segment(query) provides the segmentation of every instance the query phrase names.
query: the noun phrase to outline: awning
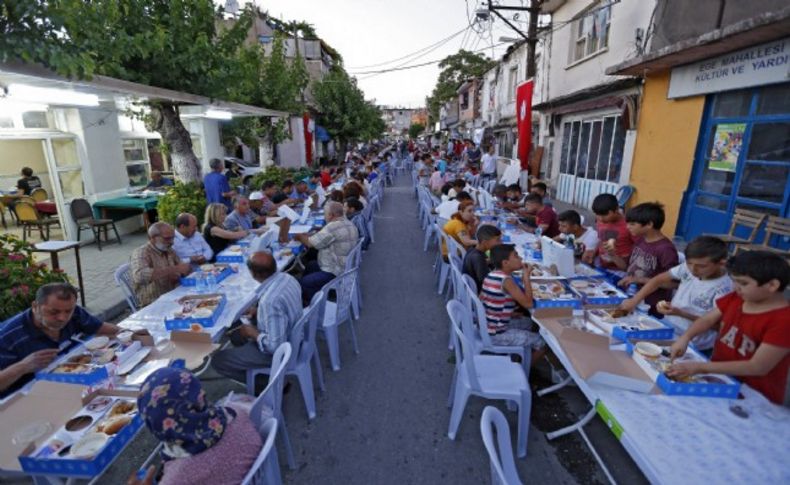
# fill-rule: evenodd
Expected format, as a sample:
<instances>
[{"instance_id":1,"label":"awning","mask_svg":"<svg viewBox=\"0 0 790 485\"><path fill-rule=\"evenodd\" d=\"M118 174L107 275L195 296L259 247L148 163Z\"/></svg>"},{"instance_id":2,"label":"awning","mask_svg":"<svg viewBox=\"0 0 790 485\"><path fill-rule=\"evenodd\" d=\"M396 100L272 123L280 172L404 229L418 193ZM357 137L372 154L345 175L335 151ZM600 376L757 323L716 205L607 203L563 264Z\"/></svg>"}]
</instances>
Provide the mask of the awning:
<instances>
[{"instance_id":1,"label":"awning","mask_svg":"<svg viewBox=\"0 0 790 485\"><path fill-rule=\"evenodd\" d=\"M199 105L230 112L234 116L253 116L288 117L289 113L244 104L214 99L208 97L136 83L109 77L97 75L90 80L73 80L64 78L43 66L14 62L9 63L0 63L0 86L5 87L11 84L24 84L36 87L61 89L98 96L101 101L118 101L132 98L142 101L161 101L186 105Z\"/></svg>"},{"instance_id":2,"label":"awning","mask_svg":"<svg viewBox=\"0 0 790 485\"><path fill-rule=\"evenodd\" d=\"M643 81L639 78L633 78L629 77L619 79L613 82L602 84L581 90L534 105L533 109L537 111L554 111L567 106L571 109L563 108L564 112L579 111L583 111L595 108L598 101L591 98L597 98L604 95L631 88L641 85ZM591 107L587 107L576 109L583 103L590 103Z\"/></svg>"},{"instance_id":3,"label":"awning","mask_svg":"<svg viewBox=\"0 0 790 485\"><path fill-rule=\"evenodd\" d=\"M332 139L327 130L323 127L319 125L315 125L315 137L318 141L323 142L328 142Z\"/></svg>"}]
</instances>

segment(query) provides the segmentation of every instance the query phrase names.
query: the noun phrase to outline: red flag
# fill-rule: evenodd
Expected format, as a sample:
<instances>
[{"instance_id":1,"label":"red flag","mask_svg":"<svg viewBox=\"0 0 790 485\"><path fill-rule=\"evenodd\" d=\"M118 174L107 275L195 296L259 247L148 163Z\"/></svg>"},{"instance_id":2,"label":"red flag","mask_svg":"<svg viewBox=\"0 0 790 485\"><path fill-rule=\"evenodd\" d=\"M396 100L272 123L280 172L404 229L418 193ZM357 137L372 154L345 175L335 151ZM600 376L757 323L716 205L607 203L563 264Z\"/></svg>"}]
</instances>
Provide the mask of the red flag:
<instances>
[{"instance_id":1,"label":"red flag","mask_svg":"<svg viewBox=\"0 0 790 485\"><path fill-rule=\"evenodd\" d=\"M313 152L312 148L313 142L313 136L314 124L310 118L309 113L303 113L303 119L305 146L306 162L309 166L313 161Z\"/></svg>"},{"instance_id":2,"label":"red flag","mask_svg":"<svg viewBox=\"0 0 790 485\"><path fill-rule=\"evenodd\" d=\"M529 165L529 156L531 145L531 124L532 98L534 85L534 81L530 79L517 87L516 94L516 109L518 136L518 159L520 160L522 170L528 169Z\"/></svg>"}]
</instances>

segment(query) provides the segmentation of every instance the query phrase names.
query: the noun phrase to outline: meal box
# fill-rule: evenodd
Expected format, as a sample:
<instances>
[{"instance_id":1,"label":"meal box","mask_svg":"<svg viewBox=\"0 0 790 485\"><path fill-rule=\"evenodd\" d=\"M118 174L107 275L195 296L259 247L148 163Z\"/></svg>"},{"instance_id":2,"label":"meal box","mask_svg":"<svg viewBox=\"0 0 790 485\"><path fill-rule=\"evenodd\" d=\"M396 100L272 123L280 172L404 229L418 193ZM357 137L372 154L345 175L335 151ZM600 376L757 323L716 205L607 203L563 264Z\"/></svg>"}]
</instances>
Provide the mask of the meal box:
<instances>
[{"instance_id":1,"label":"meal box","mask_svg":"<svg viewBox=\"0 0 790 485\"><path fill-rule=\"evenodd\" d=\"M185 277L180 277L180 284L183 286L197 286L197 275L198 271L196 271ZM230 266L226 266L221 272L215 275L216 283L219 283L230 276L234 273L233 269Z\"/></svg>"},{"instance_id":2,"label":"meal box","mask_svg":"<svg viewBox=\"0 0 790 485\"><path fill-rule=\"evenodd\" d=\"M576 294L567 287L564 282L557 280L531 280L533 296L533 304L535 309L550 308L565 308L582 309L582 301L578 298ZM548 287L553 287L557 285L563 289L563 293L557 293L557 298L542 298L538 295L541 288ZM516 282L521 286L523 286L519 278Z\"/></svg>"},{"instance_id":3,"label":"meal box","mask_svg":"<svg viewBox=\"0 0 790 485\"><path fill-rule=\"evenodd\" d=\"M605 279L606 275L603 271L583 263L577 263L574 267L575 276L574 276L569 279L581 279L588 278Z\"/></svg>"},{"instance_id":4,"label":"meal box","mask_svg":"<svg viewBox=\"0 0 790 485\"><path fill-rule=\"evenodd\" d=\"M620 304L629 297L615 286L608 282L600 279L590 278L576 278L569 283L572 290L584 303L584 305L595 306L614 306ZM590 287L595 288L612 293L611 295L595 294L591 294ZM580 286L585 283L589 285L586 289Z\"/></svg>"},{"instance_id":5,"label":"meal box","mask_svg":"<svg viewBox=\"0 0 790 485\"><path fill-rule=\"evenodd\" d=\"M226 298L224 294L205 294L207 295L193 296L188 296L183 298L197 298L195 299L214 297L220 297L219 305L215 308L211 316L205 317L191 317L191 316L182 318L172 317L165 317L165 326L167 330L179 330L190 329L192 324L196 323L201 325L203 327L213 327L216 323L226 304Z\"/></svg>"},{"instance_id":6,"label":"meal box","mask_svg":"<svg viewBox=\"0 0 790 485\"><path fill-rule=\"evenodd\" d=\"M660 320L644 313L633 313L624 317L616 318L612 318L604 309L592 309L587 312L588 318L596 325L601 328L614 338L624 341L630 339L669 340L674 340L674 329Z\"/></svg>"},{"instance_id":7,"label":"meal box","mask_svg":"<svg viewBox=\"0 0 790 485\"><path fill-rule=\"evenodd\" d=\"M708 379L711 381L682 382L671 379L663 372L659 370L655 364L663 359L668 361L668 357L660 356L656 359L650 359L634 350L635 341L629 339L626 346L627 351L639 366L656 384L665 395L680 396L690 396L733 399L737 399L741 383L731 377L720 374L702 374L693 377L700 379ZM689 348L682 360L707 361L704 357L693 350Z\"/></svg>"},{"instance_id":8,"label":"meal box","mask_svg":"<svg viewBox=\"0 0 790 485\"><path fill-rule=\"evenodd\" d=\"M243 250L235 251L227 248L216 255L216 262L221 263L242 263L245 261L244 252Z\"/></svg>"},{"instance_id":9,"label":"meal box","mask_svg":"<svg viewBox=\"0 0 790 485\"><path fill-rule=\"evenodd\" d=\"M57 452L53 452L46 446L55 436L72 434L65 430L65 424L55 433L43 440L40 446L35 443L31 443L18 458L23 471L32 474L47 474L83 478L92 478L98 475L116 458L142 427L143 421L139 413L136 411L130 422L109 438L99 451L91 457L78 458L60 457ZM89 394L82 402L87 404L73 416L88 415L94 417L93 422L79 435L83 436L95 429L97 424L118 401L114 402L101 413L95 413L88 410L91 401L102 396L128 398L136 397L137 393L133 391L112 390Z\"/></svg>"}]
</instances>

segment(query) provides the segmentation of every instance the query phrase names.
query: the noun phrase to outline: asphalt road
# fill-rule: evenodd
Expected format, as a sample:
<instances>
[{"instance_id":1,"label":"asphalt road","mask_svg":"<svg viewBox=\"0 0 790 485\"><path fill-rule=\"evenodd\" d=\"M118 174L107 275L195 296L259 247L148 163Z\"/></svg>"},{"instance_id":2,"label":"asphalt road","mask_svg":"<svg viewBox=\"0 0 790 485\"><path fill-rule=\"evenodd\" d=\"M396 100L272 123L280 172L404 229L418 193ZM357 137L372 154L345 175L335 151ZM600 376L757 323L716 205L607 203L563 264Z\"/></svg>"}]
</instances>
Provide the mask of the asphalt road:
<instances>
[{"instance_id":1,"label":"asphalt road","mask_svg":"<svg viewBox=\"0 0 790 485\"><path fill-rule=\"evenodd\" d=\"M491 402L507 414L515 447L516 414L505 410L504 404L471 397L455 442L446 437L450 411L445 405L453 369L447 347L448 318L444 309L444 298L437 295L432 265L436 253L422 251L422 235L416 216L416 202L408 178L402 175L393 187L387 187L381 210L375 217L376 241L364 255L361 272L364 304L361 318L356 324L361 354L354 356L347 329L341 327L342 370L331 372L325 345L319 341L327 390L317 396L318 417L309 423L296 381L284 400L284 410L297 463L297 471L283 470L284 482L296 484L482 484L490 481L489 465L478 427L483 406ZM536 483L607 483L604 475L580 437L574 433L548 443L544 433L567 425L589 408L579 390L569 386L553 396L534 397L527 458L516 460L522 481ZM619 483L645 483L645 479L605 425L597 417L585 429ZM145 430L97 483L119 484L138 468L155 445ZM239 392L242 387L223 379L215 379L208 373L204 375L209 398L217 398L232 390ZM547 365L540 365L529 378L533 389L549 385Z\"/></svg>"}]
</instances>

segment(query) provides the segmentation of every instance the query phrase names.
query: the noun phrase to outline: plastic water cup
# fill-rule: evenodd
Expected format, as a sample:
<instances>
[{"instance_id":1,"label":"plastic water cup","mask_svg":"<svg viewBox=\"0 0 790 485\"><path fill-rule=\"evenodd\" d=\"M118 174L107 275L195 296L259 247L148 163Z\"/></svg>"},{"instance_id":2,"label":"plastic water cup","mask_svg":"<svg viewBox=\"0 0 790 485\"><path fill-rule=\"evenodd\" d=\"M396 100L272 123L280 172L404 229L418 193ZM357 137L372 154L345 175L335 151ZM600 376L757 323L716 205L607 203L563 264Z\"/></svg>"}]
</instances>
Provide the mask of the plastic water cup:
<instances>
[{"instance_id":1,"label":"plastic water cup","mask_svg":"<svg viewBox=\"0 0 790 485\"><path fill-rule=\"evenodd\" d=\"M196 281L195 288L197 293L207 293L207 282L204 274L202 271L195 274Z\"/></svg>"}]
</instances>

